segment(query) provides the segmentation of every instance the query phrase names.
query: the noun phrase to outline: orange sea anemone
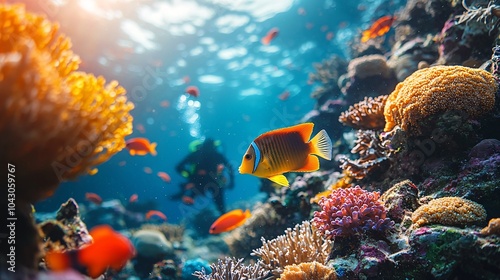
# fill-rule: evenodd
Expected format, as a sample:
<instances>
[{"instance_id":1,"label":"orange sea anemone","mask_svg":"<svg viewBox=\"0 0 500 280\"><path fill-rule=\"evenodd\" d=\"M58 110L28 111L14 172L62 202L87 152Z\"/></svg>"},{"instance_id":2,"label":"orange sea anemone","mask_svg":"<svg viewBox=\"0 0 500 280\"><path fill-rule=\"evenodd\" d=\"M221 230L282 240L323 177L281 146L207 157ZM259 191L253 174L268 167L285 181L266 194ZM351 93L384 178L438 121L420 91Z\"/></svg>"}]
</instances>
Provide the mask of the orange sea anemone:
<instances>
[{"instance_id":1,"label":"orange sea anemone","mask_svg":"<svg viewBox=\"0 0 500 280\"><path fill-rule=\"evenodd\" d=\"M0 158L15 166L16 192L18 198L32 203L51 195L61 181L74 178L85 172L95 172L95 166L104 162L125 146L124 136L132 133L132 118L129 112L135 106L125 97L125 91L115 80L107 84L104 78L77 71L80 60L71 50L71 44L68 38L58 33L58 25L50 22L45 17L26 12L23 5L0 4L0 106L0 132L2 136L0 140Z\"/></svg>"}]
</instances>

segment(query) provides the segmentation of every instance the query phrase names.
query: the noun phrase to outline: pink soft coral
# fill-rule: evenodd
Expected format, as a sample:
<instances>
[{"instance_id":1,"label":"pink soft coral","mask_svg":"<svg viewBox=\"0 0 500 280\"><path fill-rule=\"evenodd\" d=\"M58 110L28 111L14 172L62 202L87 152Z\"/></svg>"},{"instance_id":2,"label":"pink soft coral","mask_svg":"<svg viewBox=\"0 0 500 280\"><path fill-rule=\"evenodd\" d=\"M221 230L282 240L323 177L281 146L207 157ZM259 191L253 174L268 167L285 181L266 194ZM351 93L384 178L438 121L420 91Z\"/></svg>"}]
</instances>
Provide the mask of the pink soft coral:
<instances>
[{"instance_id":1,"label":"pink soft coral","mask_svg":"<svg viewBox=\"0 0 500 280\"><path fill-rule=\"evenodd\" d=\"M321 199L318 203L322 210L314 213L313 223L323 234L331 238L338 236L347 236L372 230L375 231L384 231L391 228L395 223L385 216L387 211L379 200L380 194L377 192L369 192L357 186L352 188L334 190L330 195Z\"/></svg>"}]
</instances>

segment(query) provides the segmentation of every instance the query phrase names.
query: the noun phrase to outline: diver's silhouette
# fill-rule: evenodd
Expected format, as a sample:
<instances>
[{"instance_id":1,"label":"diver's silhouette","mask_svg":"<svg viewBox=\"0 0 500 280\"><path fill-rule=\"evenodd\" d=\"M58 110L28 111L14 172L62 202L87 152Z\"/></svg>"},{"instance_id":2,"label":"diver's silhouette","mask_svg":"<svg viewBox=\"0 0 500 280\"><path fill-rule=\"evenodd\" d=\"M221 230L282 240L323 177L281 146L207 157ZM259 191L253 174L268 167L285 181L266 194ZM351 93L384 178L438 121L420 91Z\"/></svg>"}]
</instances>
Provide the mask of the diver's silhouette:
<instances>
[{"instance_id":1,"label":"diver's silhouette","mask_svg":"<svg viewBox=\"0 0 500 280\"><path fill-rule=\"evenodd\" d=\"M224 194L224 189L227 188L231 189L234 188L234 174L233 169L226 158L217 150L216 143L213 139L207 138L196 150L188 155L180 162L176 165L176 171L186 178L187 182L180 184L181 189L179 193L170 197L173 199L180 199L187 204L193 204L195 196L203 195L208 191L212 193L213 198L218 209L221 213L225 213ZM228 174L228 178L223 174Z\"/></svg>"}]
</instances>

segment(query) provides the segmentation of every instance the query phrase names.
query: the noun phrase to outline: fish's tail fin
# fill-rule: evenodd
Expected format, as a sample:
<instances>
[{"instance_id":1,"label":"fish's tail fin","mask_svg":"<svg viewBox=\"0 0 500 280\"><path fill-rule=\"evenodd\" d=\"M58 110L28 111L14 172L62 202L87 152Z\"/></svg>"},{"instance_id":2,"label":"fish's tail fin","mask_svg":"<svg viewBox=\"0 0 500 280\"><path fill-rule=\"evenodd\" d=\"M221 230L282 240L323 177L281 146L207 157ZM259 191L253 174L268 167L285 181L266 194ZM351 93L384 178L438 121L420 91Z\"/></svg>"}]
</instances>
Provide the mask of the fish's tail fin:
<instances>
[{"instance_id":1,"label":"fish's tail fin","mask_svg":"<svg viewBox=\"0 0 500 280\"><path fill-rule=\"evenodd\" d=\"M244 212L245 217L247 218L251 217L251 213L249 209L245 209L247 210Z\"/></svg>"},{"instance_id":2,"label":"fish's tail fin","mask_svg":"<svg viewBox=\"0 0 500 280\"><path fill-rule=\"evenodd\" d=\"M330 160L331 160L332 154L332 142L326 131L323 129L317 134L313 138L310 142L312 146L312 150L311 153L319 156L325 159Z\"/></svg>"},{"instance_id":3,"label":"fish's tail fin","mask_svg":"<svg viewBox=\"0 0 500 280\"><path fill-rule=\"evenodd\" d=\"M157 144L158 143L152 143L150 146L150 153L154 156L158 155L157 154L156 148Z\"/></svg>"},{"instance_id":4,"label":"fish's tail fin","mask_svg":"<svg viewBox=\"0 0 500 280\"><path fill-rule=\"evenodd\" d=\"M49 268L54 271L63 271L69 269L71 266L71 259L69 255L68 257L68 254L60 252L48 252L45 257L46 263L48 267Z\"/></svg>"}]
</instances>

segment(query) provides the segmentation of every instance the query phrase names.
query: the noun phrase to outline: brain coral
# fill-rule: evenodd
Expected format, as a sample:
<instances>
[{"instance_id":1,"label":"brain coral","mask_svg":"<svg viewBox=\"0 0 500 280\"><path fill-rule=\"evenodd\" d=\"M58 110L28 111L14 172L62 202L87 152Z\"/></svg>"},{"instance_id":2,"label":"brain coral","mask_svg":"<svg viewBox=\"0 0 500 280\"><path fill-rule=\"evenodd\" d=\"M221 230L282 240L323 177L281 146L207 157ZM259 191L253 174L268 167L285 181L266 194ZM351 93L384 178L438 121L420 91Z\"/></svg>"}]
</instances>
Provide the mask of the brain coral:
<instances>
[{"instance_id":1,"label":"brain coral","mask_svg":"<svg viewBox=\"0 0 500 280\"><path fill-rule=\"evenodd\" d=\"M334 190L328 197L323 197L318 203L322 210L314 212L313 224L317 227L320 232L332 239L337 236L346 236L365 232L370 230L383 231L393 226L395 223L386 217L387 212L385 208L379 200L380 194L377 192L369 192L357 186L352 188Z\"/></svg>"},{"instance_id":2,"label":"brain coral","mask_svg":"<svg viewBox=\"0 0 500 280\"><path fill-rule=\"evenodd\" d=\"M124 88L120 87L116 81L106 84L104 78L77 71L80 60L71 50L71 42L63 35L58 35L58 26L50 22L44 17L26 12L23 5L14 5L0 4L0 107L0 132L2 136L0 140L0 157L15 166L18 199L35 202L50 195L61 181L74 178L85 172L96 172L95 166L100 164L125 147L124 137L132 132L132 118L129 112L134 105L127 101Z\"/></svg>"},{"instance_id":3,"label":"brain coral","mask_svg":"<svg viewBox=\"0 0 500 280\"><path fill-rule=\"evenodd\" d=\"M486 220L486 212L482 205L472 201L458 197L443 197L431 201L427 204L420 206L412 215L413 227L420 227L427 224L438 224L456 226L460 226L480 222Z\"/></svg>"},{"instance_id":4,"label":"brain coral","mask_svg":"<svg viewBox=\"0 0 500 280\"><path fill-rule=\"evenodd\" d=\"M491 110L495 103L495 96L498 86L491 73L480 69L474 69L461 66L435 66L418 70L397 85L396 89L390 94L384 109L386 123L384 131L390 131L397 125L411 134L418 135L421 131L420 122L427 117L439 113L455 110L465 113L471 119L477 118Z\"/></svg>"}]
</instances>

